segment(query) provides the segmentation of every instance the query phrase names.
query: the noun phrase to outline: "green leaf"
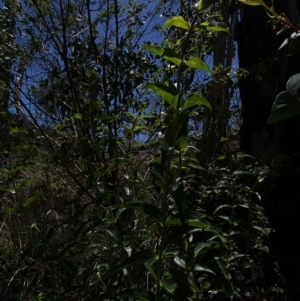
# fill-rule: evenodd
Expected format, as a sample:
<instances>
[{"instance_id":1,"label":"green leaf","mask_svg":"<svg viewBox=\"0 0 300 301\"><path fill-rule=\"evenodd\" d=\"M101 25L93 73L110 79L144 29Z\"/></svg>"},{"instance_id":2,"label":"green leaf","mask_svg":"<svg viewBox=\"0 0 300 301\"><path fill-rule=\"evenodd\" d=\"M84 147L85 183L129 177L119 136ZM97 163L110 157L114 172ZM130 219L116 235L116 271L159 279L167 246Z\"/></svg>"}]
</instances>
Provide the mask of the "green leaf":
<instances>
[{"instance_id":1,"label":"green leaf","mask_svg":"<svg viewBox=\"0 0 300 301\"><path fill-rule=\"evenodd\" d=\"M145 262L144 264L145 268L149 271L155 281L157 281L157 277L156 274L153 269L150 263L149 262Z\"/></svg>"},{"instance_id":2,"label":"green leaf","mask_svg":"<svg viewBox=\"0 0 300 301\"><path fill-rule=\"evenodd\" d=\"M41 196L44 194L40 192L41 193L37 193L29 198L22 206L24 209L28 207L34 202Z\"/></svg>"},{"instance_id":3,"label":"green leaf","mask_svg":"<svg viewBox=\"0 0 300 301\"><path fill-rule=\"evenodd\" d=\"M173 63L178 66L180 65L182 61L180 55L172 49L168 48L165 48L161 46L153 45L145 45L147 46L143 46L142 49L152 52L161 57Z\"/></svg>"},{"instance_id":4,"label":"green leaf","mask_svg":"<svg viewBox=\"0 0 300 301\"><path fill-rule=\"evenodd\" d=\"M162 226L163 219L163 215L158 207L155 206L151 204L143 203L131 203L127 205L121 205L121 207L138 211L143 213L151 217L161 224Z\"/></svg>"},{"instance_id":5,"label":"green leaf","mask_svg":"<svg viewBox=\"0 0 300 301\"><path fill-rule=\"evenodd\" d=\"M17 165L13 167L10 171L10 172L14 174L15 173L18 171L22 170L29 166L33 166L36 164L32 163L23 163L18 165Z\"/></svg>"},{"instance_id":6,"label":"green leaf","mask_svg":"<svg viewBox=\"0 0 300 301\"><path fill-rule=\"evenodd\" d=\"M16 145L12 147L11 146L11 150L17 151L18 150L24 150L34 148L36 148L36 145L32 144L25 144L21 145Z\"/></svg>"},{"instance_id":7,"label":"green leaf","mask_svg":"<svg viewBox=\"0 0 300 301\"><path fill-rule=\"evenodd\" d=\"M198 106L196 107L204 106L210 109L211 112L212 108L208 101L201 95L199 94L193 94L185 101L182 107L183 109L191 107Z\"/></svg>"},{"instance_id":8,"label":"green leaf","mask_svg":"<svg viewBox=\"0 0 300 301\"><path fill-rule=\"evenodd\" d=\"M179 183L174 183L176 184L171 185L171 194L173 197L177 207L178 213L178 215L183 226L184 224L185 218L186 202L184 189L183 185Z\"/></svg>"},{"instance_id":9,"label":"green leaf","mask_svg":"<svg viewBox=\"0 0 300 301\"><path fill-rule=\"evenodd\" d=\"M18 208L14 208L10 207L8 209L7 207L4 211L4 213L8 214L9 213L13 213L22 211Z\"/></svg>"},{"instance_id":10,"label":"green leaf","mask_svg":"<svg viewBox=\"0 0 300 301\"><path fill-rule=\"evenodd\" d=\"M237 0L240 2L247 5L254 6L264 6L264 4L262 0Z\"/></svg>"},{"instance_id":11,"label":"green leaf","mask_svg":"<svg viewBox=\"0 0 300 301\"><path fill-rule=\"evenodd\" d=\"M210 273L215 274L215 272L209 268L205 266L201 265L195 265L194 270L197 271L206 272Z\"/></svg>"},{"instance_id":12,"label":"green leaf","mask_svg":"<svg viewBox=\"0 0 300 301\"><path fill-rule=\"evenodd\" d=\"M184 20L182 16L174 16L174 17L166 21L164 25L162 27L163 30L168 27L173 26L179 28L185 29L188 30L189 28L189 24L188 22Z\"/></svg>"},{"instance_id":13,"label":"green leaf","mask_svg":"<svg viewBox=\"0 0 300 301\"><path fill-rule=\"evenodd\" d=\"M246 158L251 158L255 159L255 157L251 156L251 155L239 152L238 151L237 156L239 159Z\"/></svg>"},{"instance_id":14,"label":"green leaf","mask_svg":"<svg viewBox=\"0 0 300 301\"><path fill-rule=\"evenodd\" d=\"M300 102L296 98L292 96L286 91L285 91L277 95L277 96L271 110L271 114L268 120L267 124L272 124L277 123L290 118L300 115Z\"/></svg>"},{"instance_id":15,"label":"green leaf","mask_svg":"<svg viewBox=\"0 0 300 301\"><path fill-rule=\"evenodd\" d=\"M82 117L82 114L80 113L74 113L73 116L75 119L80 119L81 121Z\"/></svg>"},{"instance_id":16,"label":"green leaf","mask_svg":"<svg viewBox=\"0 0 300 301\"><path fill-rule=\"evenodd\" d=\"M200 58L196 57L191 57L187 62L186 60L185 65L199 70L203 70L211 73L212 71L208 64L202 61Z\"/></svg>"},{"instance_id":17,"label":"green leaf","mask_svg":"<svg viewBox=\"0 0 300 301\"><path fill-rule=\"evenodd\" d=\"M37 182L39 179L40 178L30 178L26 180L22 182L22 183L17 186L16 191L20 190L20 189L29 184Z\"/></svg>"},{"instance_id":18,"label":"green leaf","mask_svg":"<svg viewBox=\"0 0 300 301\"><path fill-rule=\"evenodd\" d=\"M206 241L208 242L203 242L197 243L194 247L194 255L195 259L199 254L202 254L210 250L219 248L223 246L223 244L219 242L211 241Z\"/></svg>"},{"instance_id":19,"label":"green leaf","mask_svg":"<svg viewBox=\"0 0 300 301\"><path fill-rule=\"evenodd\" d=\"M180 96L176 93L175 89L161 84L150 84L152 83L144 85L144 88L152 90L159 96L161 96L172 108L177 109L178 105L178 96Z\"/></svg>"},{"instance_id":20,"label":"green leaf","mask_svg":"<svg viewBox=\"0 0 300 301\"><path fill-rule=\"evenodd\" d=\"M106 229L102 229L106 232L117 242L121 242L122 240L119 236L116 230L112 228L104 228Z\"/></svg>"},{"instance_id":21,"label":"green leaf","mask_svg":"<svg viewBox=\"0 0 300 301\"><path fill-rule=\"evenodd\" d=\"M195 291L194 282L191 276L187 274L184 271L180 270L170 269L164 273L164 276L169 277L175 280L179 281L187 286L189 286L192 291Z\"/></svg>"},{"instance_id":22,"label":"green leaf","mask_svg":"<svg viewBox=\"0 0 300 301\"><path fill-rule=\"evenodd\" d=\"M287 83L287 91L291 96L297 98L300 102L300 73L298 73L290 78Z\"/></svg>"},{"instance_id":23,"label":"green leaf","mask_svg":"<svg viewBox=\"0 0 300 301\"><path fill-rule=\"evenodd\" d=\"M153 45L146 45L141 48L144 50L146 50L151 52L161 57L163 55L165 48L161 46Z\"/></svg>"},{"instance_id":24,"label":"green leaf","mask_svg":"<svg viewBox=\"0 0 300 301\"><path fill-rule=\"evenodd\" d=\"M285 46L291 42L297 37L297 33L293 32L289 37L285 39L279 48L279 50L283 48Z\"/></svg>"},{"instance_id":25,"label":"green leaf","mask_svg":"<svg viewBox=\"0 0 300 301\"><path fill-rule=\"evenodd\" d=\"M184 269L186 269L186 264L185 260L177 256L175 256L174 261L177 265Z\"/></svg>"},{"instance_id":26,"label":"green leaf","mask_svg":"<svg viewBox=\"0 0 300 301\"><path fill-rule=\"evenodd\" d=\"M173 50L169 48L166 48L164 52L162 57L167 60L174 63L175 65L180 66L182 61L182 60L179 54L177 53Z\"/></svg>"},{"instance_id":27,"label":"green leaf","mask_svg":"<svg viewBox=\"0 0 300 301\"><path fill-rule=\"evenodd\" d=\"M172 294L174 293L177 288L178 284L176 282L170 281L163 281L160 283L161 287L162 287L167 291Z\"/></svg>"},{"instance_id":28,"label":"green leaf","mask_svg":"<svg viewBox=\"0 0 300 301\"><path fill-rule=\"evenodd\" d=\"M27 133L27 130L23 129L24 128L12 127L14 128L10 128L9 131L10 134L21 133Z\"/></svg>"},{"instance_id":29,"label":"green leaf","mask_svg":"<svg viewBox=\"0 0 300 301\"><path fill-rule=\"evenodd\" d=\"M214 25L208 22L203 22L196 26L196 29L211 31L216 32L224 32L229 33L228 29L225 28L225 27Z\"/></svg>"},{"instance_id":30,"label":"green leaf","mask_svg":"<svg viewBox=\"0 0 300 301\"><path fill-rule=\"evenodd\" d=\"M184 135L180 137L175 141L174 146L177 150L181 150L185 148L186 148L187 144L187 136Z\"/></svg>"},{"instance_id":31,"label":"green leaf","mask_svg":"<svg viewBox=\"0 0 300 301\"><path fill-rule=\"evenodd\" d=\"M213 4L214 4L216 0L200 0L197 4L197 8L198 10L202 10L206 9Z\"/></svg>"}]
</instances>

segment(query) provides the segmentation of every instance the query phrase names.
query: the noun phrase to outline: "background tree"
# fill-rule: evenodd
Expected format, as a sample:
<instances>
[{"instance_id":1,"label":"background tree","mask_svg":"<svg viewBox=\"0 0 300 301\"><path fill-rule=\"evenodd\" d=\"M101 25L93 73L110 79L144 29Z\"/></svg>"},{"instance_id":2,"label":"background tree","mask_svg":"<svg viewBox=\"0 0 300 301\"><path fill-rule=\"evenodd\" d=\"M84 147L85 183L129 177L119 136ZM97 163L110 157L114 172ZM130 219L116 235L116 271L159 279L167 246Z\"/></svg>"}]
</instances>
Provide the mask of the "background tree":
<instances>
[{"instance_id":1,"label":"background tree","mask_svg":"<svg viewBox=\"0 0 300 301\"><path fill-rule=\"evenodd\" d=\"M8 164L0 169L1 217L0 256L1 296L3 300L208 300L280 298L280 287L270 287L263 281L266 264L266 236L271 230L259 201L260 196L253 181L262 182L269 168L260 162L246 165L242 161L246 155L237 152L236 126L231 98L235 91L237 72L229 69L234 55L233 26L237 16L236 3L232 1L199 1L196 6L192 3L165 2L141 3L137 1L120 2L116 1L29 0L19 2L15 17L15 30L12 36L15 45L9 90L12 106L10 113L13 120L20 111L25 122L13 121L8 127Z\"/></svg>"},{"instance_id":2,"label":"background tree","mask_svg":"<svg viewBox=\"0 0 300 301\"><path fill-rule=\"evenodd\" d=\"M267 125L272 105L277 94L286 90L286 83L289 78L300 71L300 65L298 57L289 55L295 45L278 50L282 42L291 32L279 36L275 33L281 29L282 24L273 25L265 11L262 7L252 7L243 5L241 22L237 24L238 28L237 35L240 67L249 70L249 75L245 78L241 79L239 83L243 112L243 125L241 129L241 147L243 151L265 161L279 177L270 179L270 184L264 187L266 207L272 222L276 229L275 233L272 237L272 250L279 262L286 279L286 286L288 290L288 300L297 300L299 293L299 258L298 254L299 236L296 230L300 227L298 218L299 198L298 186L299 178L299 158L298 154L299 146L299 118L295 117L274 126ZM288 17L296 27L299 21L298 1L274 1L276 11ZM266 4L271 5L267 0Z\"/></svg>"}]
</instances>

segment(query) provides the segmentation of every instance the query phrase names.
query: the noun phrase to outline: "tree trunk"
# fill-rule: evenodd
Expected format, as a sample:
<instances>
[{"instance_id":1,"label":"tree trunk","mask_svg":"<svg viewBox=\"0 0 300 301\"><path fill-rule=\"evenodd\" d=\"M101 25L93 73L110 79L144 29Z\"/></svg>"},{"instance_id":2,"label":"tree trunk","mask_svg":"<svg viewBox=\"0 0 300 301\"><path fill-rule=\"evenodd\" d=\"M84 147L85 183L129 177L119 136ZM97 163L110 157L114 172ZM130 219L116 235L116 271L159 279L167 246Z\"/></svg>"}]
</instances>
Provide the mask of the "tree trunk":
<instances>
[{"instance_id":1,"label":"tree trunk","mask_svg":"<svg viewBox=\"0 0 300 301\"><path fill-rule=\"evenodd\" d=\"M290 76L300 72L300 59L288 56L289 46L277 51L284 37L275 36L278 30L273 30L265 11L262 7L243 6L241 19L238 25L238 37L237 35L239 61L240 67L249 70L249 75L245 78L241 79L239 83L243 111L242 113L243 123L241 131L241 150L252 155L268 164L279 177L272 180L272 187L264 190L264 200L268 215L276 231L272 238L271 249L279 264L286 281L287 300L298 300L300 293L300 237L299 233L300 225L300 192L298 188L300 181L300 118L296 117L273 126L267 126L267 121L270 114L271 108L277 94L285 90L286 83ZM284 13L289 16L291 21L296 22L297 18L295 7L296 1L279 0L274 5L278 13Z\"/></svg>"}]
</instances>

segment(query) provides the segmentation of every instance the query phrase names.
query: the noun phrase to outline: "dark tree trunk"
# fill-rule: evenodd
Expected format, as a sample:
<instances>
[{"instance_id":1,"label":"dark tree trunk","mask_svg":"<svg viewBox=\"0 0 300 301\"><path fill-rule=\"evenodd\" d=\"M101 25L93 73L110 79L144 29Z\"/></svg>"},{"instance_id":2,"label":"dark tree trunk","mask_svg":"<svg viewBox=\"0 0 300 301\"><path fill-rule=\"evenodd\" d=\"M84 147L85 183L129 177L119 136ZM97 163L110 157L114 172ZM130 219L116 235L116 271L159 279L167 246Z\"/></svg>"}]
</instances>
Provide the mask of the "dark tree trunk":
<instances>
[{"instance_id":1,"label":"dark tree trunk","mask_svg":"<svg viewBox=\"0 0 300 301\"><path fill-rule=\"evenodd\" d=\"M286 281L286 291L287 300L299 300L300 292L300 194L299 188L300 182L300 118L298 117L282 122L275 126L267 126L267 120L270 114L271 108L277 94L285 89L286 82L290 76L300 72L300 58L288 57L289 45L279 52L278 49L284 37L276 37L276 31L268 23L269 19L263 8L250 6L243 6L240 23L238 25L237 36L239 60L240 67L250 71L249 76L240 80L240 93L243 111L242 115L243 121L241 132L241 149L246 153L253 155L272 167L278 176L271 181L270 189L264 188L264 201L268 213L276 232L271 238L271 249L279 264ZM299 6L299 1L292 1L281 0L275 3L277 12L286 14L294 23L297 18L295 6Z\"/></svg>"}]
</instances>

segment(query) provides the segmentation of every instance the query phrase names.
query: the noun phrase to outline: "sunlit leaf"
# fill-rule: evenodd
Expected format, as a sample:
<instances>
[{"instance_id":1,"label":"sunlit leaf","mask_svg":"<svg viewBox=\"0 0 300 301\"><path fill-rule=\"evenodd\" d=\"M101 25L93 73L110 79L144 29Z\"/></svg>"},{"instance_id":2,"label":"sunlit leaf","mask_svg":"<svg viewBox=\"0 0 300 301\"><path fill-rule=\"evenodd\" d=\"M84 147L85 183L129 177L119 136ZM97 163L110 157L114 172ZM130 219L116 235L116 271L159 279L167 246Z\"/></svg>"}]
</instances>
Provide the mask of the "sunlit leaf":
<instances>
[{"instance_id":1,"label":"sunlit leaf","mask_svg":"<svg viewBox=\"0 0 300 301\"><path fill-rule=\"evenodd\" d=\"M173 50L169 48L166 48L162 56L165 59L173 63L178 66L181 64L182 60L179 54L177 53Z\"/></svg>"},{"instance_id":2,"label":"sunlit leaf","mask_svg":"<svg viewBox=\"0 0 300 301\"><path fill-rule=\"evenodd\" d=\"M164 25L163 24L162 29L164 29L171 26L188 30L189 28L189 24L188 22L184 20L182 16L174 16L174 17L166 21Z\"/></svg>"},{"instance_id":3,"label":"sunlit leaf","mask_svg":"<svg viewBox=\"0 0 300 301\"><path fill-rule=\"evenodd\" d=\"M208 101L201 95L199 94L193 94L185 101L182 107L183 109L191 107L198 106L196 107L204 106L212 110L212 108Z\"/></svg>"},{"instance_id":4,"label":"sunlit leaf","mask_svg":"<svg viewBox=\"0 0 300 301\"><path fill-rule=\"evenodd\" d=\"M80 119L81 121L82 117L82 114L80 113L74 113L73 116L75 119Z\"/></svg>"},{"instance_id":5,"label":"sunlit leaf","mask_svg":"<svg viewBox=\"0 0 300 301\"><path fill-rule=\"evenodd\" d=\"M196 57L193 57L184 63L188 66L194 68L198 70L203 70L208 72L212 72L212 71L208 64L202 61L200 58Z\"/></svg>"},{"instance_id":6,"label":"sunlit leaf","mask_svg":"<svg viewBox=\"0 0 300 301\"><path fill-rule=\"evenodd\" d=\"M216 25L214 25L208 22L203 22L196 26L196 29L205 30L215 32L224 32L228 33L228 29L227 29L224 27Z\"/></svg>"},{"instance_id":7,"label":"sunlit leaf","mask_svg":"<svg viewBox=\"0 0 300 301\"><path fill-rule=\"evenodd\" d=\"M178 103L178 95L175 89L161 84L153 84L149 83L144 86L144 88L152 90L159 96L161 96L172 108L177 109Z\"/></svg>"},{"instance_id":8,"label":"sunlit leaf","mask_svg":"<svg viewBox=\"0 0 300 301\"><path fill-rule=\"evenodd\" d=\"M162 56L164 52L165 48L161 46L153 45L146 45L141 48L148 51L149 51L159 56Z\"/></svg>"},{"instance_id":9,"label":"sunlit leaf","mask_svg":"<svg viewBox=\"0 0 300 301\"><path fill-rule=\"evenodd\" d=\"M198 10L202 10L206 9L216 2L216 0L200 0L197 4L197 8Z\"/></svg>"},{"instance_id":10,"label":"sunlit leaf","mask_svg":"<svg viewBox=\"0 0 300 301\"><path fill-rule=\"evenodd\" d=\"M263 1L261 0L237 0L240 2L247 5L254 6L259 6L264 5Z\"/></svg>"}]
</instances>

